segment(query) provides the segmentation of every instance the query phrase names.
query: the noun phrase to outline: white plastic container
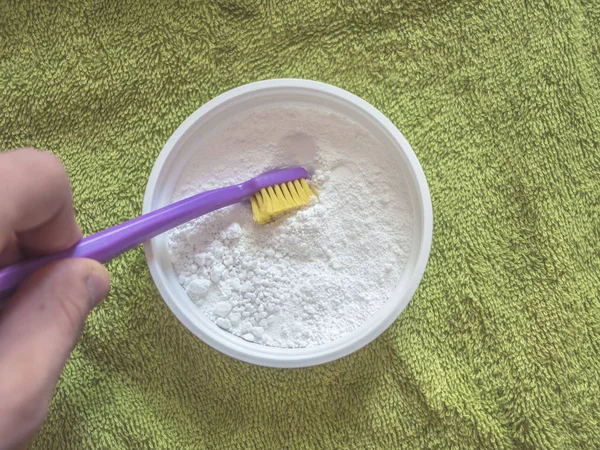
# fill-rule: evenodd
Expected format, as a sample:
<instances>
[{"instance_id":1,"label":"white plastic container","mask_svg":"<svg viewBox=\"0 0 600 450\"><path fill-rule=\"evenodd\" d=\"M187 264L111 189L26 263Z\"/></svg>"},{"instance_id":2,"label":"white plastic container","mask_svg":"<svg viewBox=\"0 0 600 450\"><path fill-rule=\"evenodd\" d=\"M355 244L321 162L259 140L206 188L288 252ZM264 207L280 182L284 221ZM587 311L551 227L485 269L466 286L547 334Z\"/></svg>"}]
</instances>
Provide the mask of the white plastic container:
<instances>
[{"instance_id":1,"label":"white plastic container","mask_svg":"<svg viewBox=\"0 0 600 450\"><path fill-rule=\"evenodd\" d=\"M186 327L210 346L228 355L253 364L290 368L322 364L350 354L373 340L391 325L408 304L421 280L429 257L432 235L432 207L427 183L421 167L411 147L395 126L375 108L363 100L348 92L330 85L307 80L279 79L248 84L229 91L208 102L187 118L166 143L154 166L147 185L143 207L144 214L169 204L176 184L186 164L199 149L196 143L204 133L236 114L267 106L299 105L328 109L359 123L381 142L383 146L396 154L409 188L414 218L414 227L412 249L403 275L387 303L360 327L334 341L319 346L299 349L274 348L248 342L219 328L195 306L179 283L169 258L166 233L145 244L145 251L151 274L163 298L171 310Z\"/></svg>"}]
</instances>

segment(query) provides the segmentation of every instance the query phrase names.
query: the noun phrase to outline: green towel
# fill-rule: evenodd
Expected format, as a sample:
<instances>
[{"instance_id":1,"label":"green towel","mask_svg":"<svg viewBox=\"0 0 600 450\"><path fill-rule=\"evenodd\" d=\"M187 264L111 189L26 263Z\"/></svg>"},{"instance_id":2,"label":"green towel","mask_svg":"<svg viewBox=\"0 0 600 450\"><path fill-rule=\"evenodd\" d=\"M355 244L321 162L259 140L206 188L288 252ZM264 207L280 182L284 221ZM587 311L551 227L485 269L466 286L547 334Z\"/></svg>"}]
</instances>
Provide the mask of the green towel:
<instances>
[{"instance_id":1,"label":"green towel","mask_svg":"<svg viewBox=\"0 0 600 450\"><path fill-rule=\"evenodd\" d=\"M187 116L216 95L244 83L269 78L292 77L314 79L340 86L366 99L390 118L412 144L430 183L435 227L431 258L423 280L407 310L380 338L351 356L323 366L299 370L276 370L248 365L222 355L197 339L176 320L157 294L140 247L108 265L113 279L111 296L92 315L60 381L46 422L33 449L207 449L600 448L600 419L600 3L590 0L531 2L522 0L290 1L259 0L101 1L1 0L0 5L0 149L32 145L59 154L72 178L78 220L87 234L139 215L148 174L165 141Z\"/></svg>"}]
</instances>

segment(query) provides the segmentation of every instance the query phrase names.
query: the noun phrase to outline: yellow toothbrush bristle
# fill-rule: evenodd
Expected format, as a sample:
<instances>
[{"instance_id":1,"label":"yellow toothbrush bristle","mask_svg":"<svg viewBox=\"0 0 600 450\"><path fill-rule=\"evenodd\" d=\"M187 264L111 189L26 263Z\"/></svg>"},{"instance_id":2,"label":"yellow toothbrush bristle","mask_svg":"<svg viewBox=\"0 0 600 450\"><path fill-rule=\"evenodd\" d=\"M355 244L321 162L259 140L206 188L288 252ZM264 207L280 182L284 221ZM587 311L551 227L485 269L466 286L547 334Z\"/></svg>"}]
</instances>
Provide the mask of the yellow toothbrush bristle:
<instances>
[{"instance_id":1,"label":"yellow toothbrush bristle","mask_svg":"<svg viewBox=\"0 0 600 450\"><path fill-rule=\"evenodd\" d=\"M312 196L317 196L310 187L306 179L295 180L295 181L268 187L257 192L250 198L254 221L260 224L265 224L273 220L277 217L285 213L303 206L309 203Z\"/></svg>"}]
</instances>

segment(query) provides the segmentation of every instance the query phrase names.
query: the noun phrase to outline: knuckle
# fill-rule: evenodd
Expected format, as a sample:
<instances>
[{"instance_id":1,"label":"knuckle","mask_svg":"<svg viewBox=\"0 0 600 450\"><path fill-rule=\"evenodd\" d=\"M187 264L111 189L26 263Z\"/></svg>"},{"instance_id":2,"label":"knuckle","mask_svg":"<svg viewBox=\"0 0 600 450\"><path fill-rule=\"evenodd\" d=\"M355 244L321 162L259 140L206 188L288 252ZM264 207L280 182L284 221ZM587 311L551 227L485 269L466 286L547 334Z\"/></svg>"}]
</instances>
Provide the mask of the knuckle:
<instances>
[{"instance_id":1,"label":"knuckle","mask_svg":"<svg viewBox=\"0 0 600 450\"><path fill-rule=\"evenodd\" d=\"M63 297L58 300L58 313L57 322L61 328L70 334L78 334L81 330L83 326L83 323L86 312L85 308L81 305L82 299L67 298Z\"/></svg>"},{"instance_id":2,"label":"knuckle","mask_svg":"<svg viewBox=\"0 0 600 450\"><path fill-rule=\"evenodd\" d=\"M59 188L65 188L69 186L67 174L62 162L54 155L50 153L38 152L39 154L35 165L36 175L42 178L47 186L51 186Z\"/></svg>"},{"instance_id":3,"label":"knuckle","mask_svg":"<svg viewBox=\"0 0 600 450\"><path fill-rule=\"evenodd\" d=\"M69 187L69 183L67 173L64 166L58 157L51 153L38 150L28 147L16 151L20 156L19 161L27 167L27 173L29 177L34 177L49 189L64 189Z\"/></svg>"},{"instance_id":4,"label":"knuckle","mask_svg":"<svg viewBox=\"0 0 600 450\"><path fill-rule=\"evenodd\" d=\"M83 327L88 310L87 304L88 300L69 292L62 292L57 294L55 299L52 300L56 302L56 317L53 319L62 330L69 335L78 335Z\"/></svg>"}]
</instances>

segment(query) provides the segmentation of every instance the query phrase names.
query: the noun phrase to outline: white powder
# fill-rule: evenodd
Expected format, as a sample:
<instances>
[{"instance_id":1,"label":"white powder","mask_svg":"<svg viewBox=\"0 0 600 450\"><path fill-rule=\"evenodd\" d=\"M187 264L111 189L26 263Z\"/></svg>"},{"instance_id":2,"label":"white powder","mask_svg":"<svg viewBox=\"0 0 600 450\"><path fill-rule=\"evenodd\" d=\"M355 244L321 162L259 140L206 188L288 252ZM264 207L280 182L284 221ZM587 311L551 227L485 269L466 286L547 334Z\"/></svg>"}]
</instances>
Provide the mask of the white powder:
<instances>
[{"instance_id":1,"label":"white powder","mask_svg":"<svg viewBox=\"0 0 600 450\"><path fill-rule=\"evenodd\" d=\"M170 255L180 282L199 309L220 327L248 341L279 347L302 347L318 345L335 339L359 326L385 303L402 275L410 251L412 235L412 213L405 183L401 177L397 160L370 134L360 126L336 114L321 110L298 107L274 107L248 113L204 137L195 156L185 170L176 187L173 200L178 200L198 192L240 182L273 168L300 165L312 172L319 200L270 224L258 225L253 222L249 204L239 204L197 219L172 231L169 240Z\"/></svg>"}]
</instances>

